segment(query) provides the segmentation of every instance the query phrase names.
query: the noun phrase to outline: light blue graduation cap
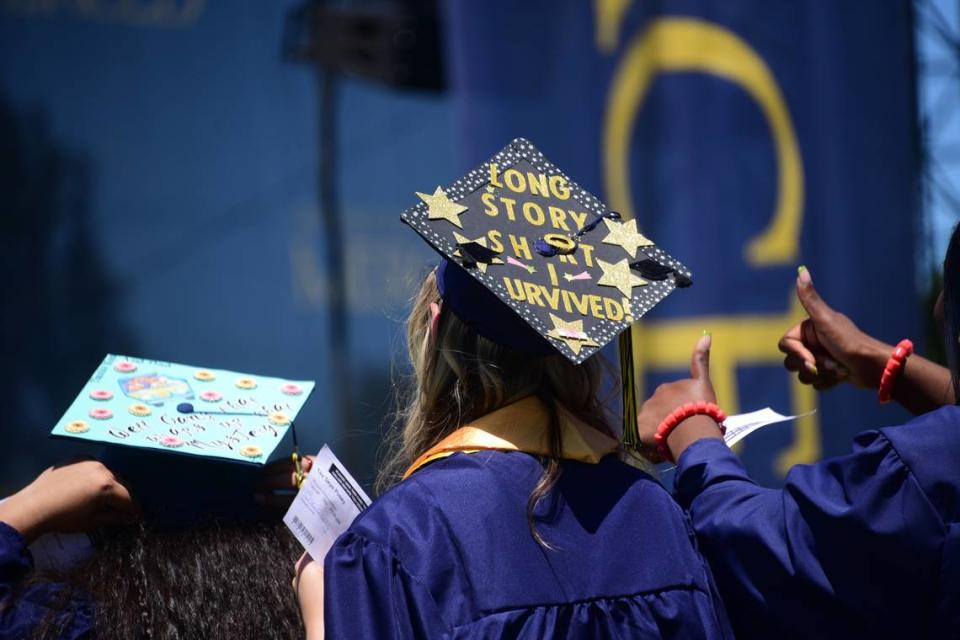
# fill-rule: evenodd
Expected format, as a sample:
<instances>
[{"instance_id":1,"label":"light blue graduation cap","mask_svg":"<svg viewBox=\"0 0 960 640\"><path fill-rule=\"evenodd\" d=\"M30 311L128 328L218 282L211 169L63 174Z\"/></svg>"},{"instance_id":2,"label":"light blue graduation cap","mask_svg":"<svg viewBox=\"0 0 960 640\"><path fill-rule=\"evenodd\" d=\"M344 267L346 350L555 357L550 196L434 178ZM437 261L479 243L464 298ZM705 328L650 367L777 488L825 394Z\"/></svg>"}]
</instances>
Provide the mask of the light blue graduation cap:
<instances>
[{"instance_id":1,"label":"light blue graduation cap","mask_svg":"<svg viewBox=\"0 0 960 640\"><path fill-rule=\"evenodd\" d=\"M315 386L314 381L299 381L109 354L103 361L51 432L52 436L85 440L106 444L261 465L272 459L275 450L292 427L294 420Z\"/></svg>"}]
</instances>

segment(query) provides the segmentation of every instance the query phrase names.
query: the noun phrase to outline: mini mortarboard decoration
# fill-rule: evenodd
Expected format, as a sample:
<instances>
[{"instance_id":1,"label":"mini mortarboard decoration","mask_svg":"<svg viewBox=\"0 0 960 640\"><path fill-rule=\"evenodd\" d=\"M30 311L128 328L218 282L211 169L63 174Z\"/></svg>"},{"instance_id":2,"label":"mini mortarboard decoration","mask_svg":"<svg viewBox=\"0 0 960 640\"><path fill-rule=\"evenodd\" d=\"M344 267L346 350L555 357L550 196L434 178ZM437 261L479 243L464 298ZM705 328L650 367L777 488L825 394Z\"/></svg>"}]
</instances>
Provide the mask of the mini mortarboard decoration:
<instances>
[{"instance_id":1,"label":"mini mortarboard decoration","mask_svg":"<svg viewBox=\"0 0 960 640\"><path fill-rule=\"evenodd\" d=\"M635 220L626 221L569 178L526 139L516 139L490 159L449 186L416 193L419 201L400 216L444 257L436 277L445 304L482 335L504 345L534 354L558 352L578 365L619 336L624 396L624 443L636 445L632 349L628 327L677 288L692 284L690 271L639 231ZM495 305L491 292L503 305Z\"/></svg>"},{"instance_id":2,"label":"mini mortarboard decoration","mask_svg":"<svg viewBox=\"0 0 960 640\"><path fill-rule=\"evenodd\" d=\"M261 465L268 461L285 436L314 387L313 381L295 381L108 354L53 430L51 436L80 439L103 443Z\"/></svg>"}]
</instances>

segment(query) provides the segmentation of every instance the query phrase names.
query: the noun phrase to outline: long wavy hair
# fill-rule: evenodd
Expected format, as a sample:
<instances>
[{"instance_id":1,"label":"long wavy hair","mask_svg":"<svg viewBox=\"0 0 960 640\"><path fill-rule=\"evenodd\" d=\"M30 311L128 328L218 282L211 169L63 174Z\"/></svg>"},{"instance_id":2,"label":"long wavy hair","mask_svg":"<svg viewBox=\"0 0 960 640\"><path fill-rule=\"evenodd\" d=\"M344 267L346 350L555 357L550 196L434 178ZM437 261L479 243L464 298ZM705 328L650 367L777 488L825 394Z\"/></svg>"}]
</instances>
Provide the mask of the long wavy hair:
<instances>
[{"instance_id":1,"label":"long wavy hair","mask_svg":"<svg viewBox=\"0 0 960 640\"><path fill-rule=\"evenodd\" d=\"M304 632L296 599L290 584L292 566L301 551L300 547L281 522L233 522L219 518L210 518L188 526L168 527L142 523L127 527L115 527L99 532L98 550L86 563L66 572L37 572L19 588L25 591L35 584L58 585L49 604L50 612L33 631L33 638L47 640L60 639L92 611L92 637L99 639L143 640L148 639L235 639L239 638L302 639Z\"/></svg>"},{"instance_id":2,"label":"long wavy hair","mask_svg":"<svg viewBox=\"0 0 960 640\"><path fill-rule=\"evenodd\" d=\"M480 335L448 308L443 308L434 270L424 280L414 298L406 329L408 354L412 367L412 378L400 394L396 420L387 441L387 454L375 485L379 494L400 480L404 471L413 461L455 430L493 411L528 396L538 396L550 412L549 431L550 455L543 459L544 472L531 494L526 510L532 533L541 544L545 544L533 525L533 515L538 502L552 489L560 475L560 459L563 446L558 416L561 407L578 419L604 433L613 436L608 412L599 394L604 375L616 375L599 354L579 365L574 365L561 355L533 356L504 347ZM433 302L442 306L436 335L430 335Z\"/></svg>"}]
</instances>

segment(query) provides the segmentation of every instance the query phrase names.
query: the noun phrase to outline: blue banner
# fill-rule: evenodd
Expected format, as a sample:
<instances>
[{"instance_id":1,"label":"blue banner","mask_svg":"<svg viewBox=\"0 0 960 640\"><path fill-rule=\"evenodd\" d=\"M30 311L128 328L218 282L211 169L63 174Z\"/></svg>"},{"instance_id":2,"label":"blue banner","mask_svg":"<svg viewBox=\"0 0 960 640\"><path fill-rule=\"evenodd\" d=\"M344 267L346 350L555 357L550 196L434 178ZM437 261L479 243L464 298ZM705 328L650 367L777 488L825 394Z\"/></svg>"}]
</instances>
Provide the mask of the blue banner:
<instances>
[{"instance_id":1,"label":"blue banner","mask_svg":"<svg viewBox=\"0 0 960 640\"><path fill-rule=\"evenodd\" d=\"M914 264L918 169L911 11L906 0L881 4L680 0L645 2L598 0L592 3L491 0L482 4L459 1L447 5L446 28L465 169L515 136L526 136L584 187L603 196L610 207L639 222L645 233L693 269L694 287L671 298L636 326L637 361L645 387L686 374L691 348L704 328L714 333L711 371L721 404L730 414L767 406L796 415L818 409L815 415L753 435L742 450L753 475L762 482L776 482L789 466L847 450L853 432L902 420L900 410L879 407L874 392L844 388L821 394L796 382L783 370L776 342L785 330L804 316L793 295L797 265L807 264L823 297L870 333L889 342L919 333Z\"/></svg>"}]
</instances>

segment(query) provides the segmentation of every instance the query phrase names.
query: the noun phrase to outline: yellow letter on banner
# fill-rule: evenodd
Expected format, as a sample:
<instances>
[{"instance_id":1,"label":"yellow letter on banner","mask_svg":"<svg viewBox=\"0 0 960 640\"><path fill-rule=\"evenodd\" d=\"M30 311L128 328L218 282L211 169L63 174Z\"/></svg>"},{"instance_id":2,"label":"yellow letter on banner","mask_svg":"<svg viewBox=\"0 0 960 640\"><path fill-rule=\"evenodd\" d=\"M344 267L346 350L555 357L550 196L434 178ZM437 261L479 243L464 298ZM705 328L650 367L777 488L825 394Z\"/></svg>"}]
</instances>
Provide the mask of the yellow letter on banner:
<instances>
[{"instance_id":1,"label":"yellow letter on banner","mask_svg":"<svg viewBox=\"0 0 960 640\"><path fill-rule=\"evenodd\" d=\"M749 242L743 254L752 268L793 263L797 260L802 216L804 180L800 153L789 112L775 80L765 63L748 44L727 29L700 20L667 17L655 19L647 29L630 39L612 78L605 119L603 155L606 193L610 206L629 219L635 217L630 183L628 162L635 122L653 78L660 72L699 72L725 78L743 89L757 103L770 128L778 164L778 194L776 206L769 226ZM804 317L802 309L794 302L783 315L712 316L637 323L634 328L636 375L642 381L645 370L686 370L691 350L703 327L711 328L714 338L710 365L721 405L732 413L740 411L736 371L739 365L780 365L782 357L776 345L784 330ZM821 453L818 420L815 414L796 421L793 443L774 461L775 470L783 474L794 464L816 460ZM598 48L607 53L615 52L621 24L630 0L595 0ZM790 383L792 412L802 414L816 409L816 392L793 379Z\"/></svg>"},{"instance_id":2,"label":"yellow letter on banner","mask_svg":"<svg viewBox=\"0 0 960 640\"><path fill-rule=\"evenodd\" d=\"M741 87L754 99L769 123L779 166L778 201L770 225L750 242L746 250L747 263L756 266L794 263L797 259L803 200L803 172L800 155L789 112L775 80L762 59L741 39L726 29L698 20L682 18L660 18L629 43L611 83L604 134L604 157L606 172L606 194L612 208L631 218L635 215L629 184L628 154L632 139L635 120L654 76L660 72L701 72L727 79Z\"/></svg>"}]
</instances>

